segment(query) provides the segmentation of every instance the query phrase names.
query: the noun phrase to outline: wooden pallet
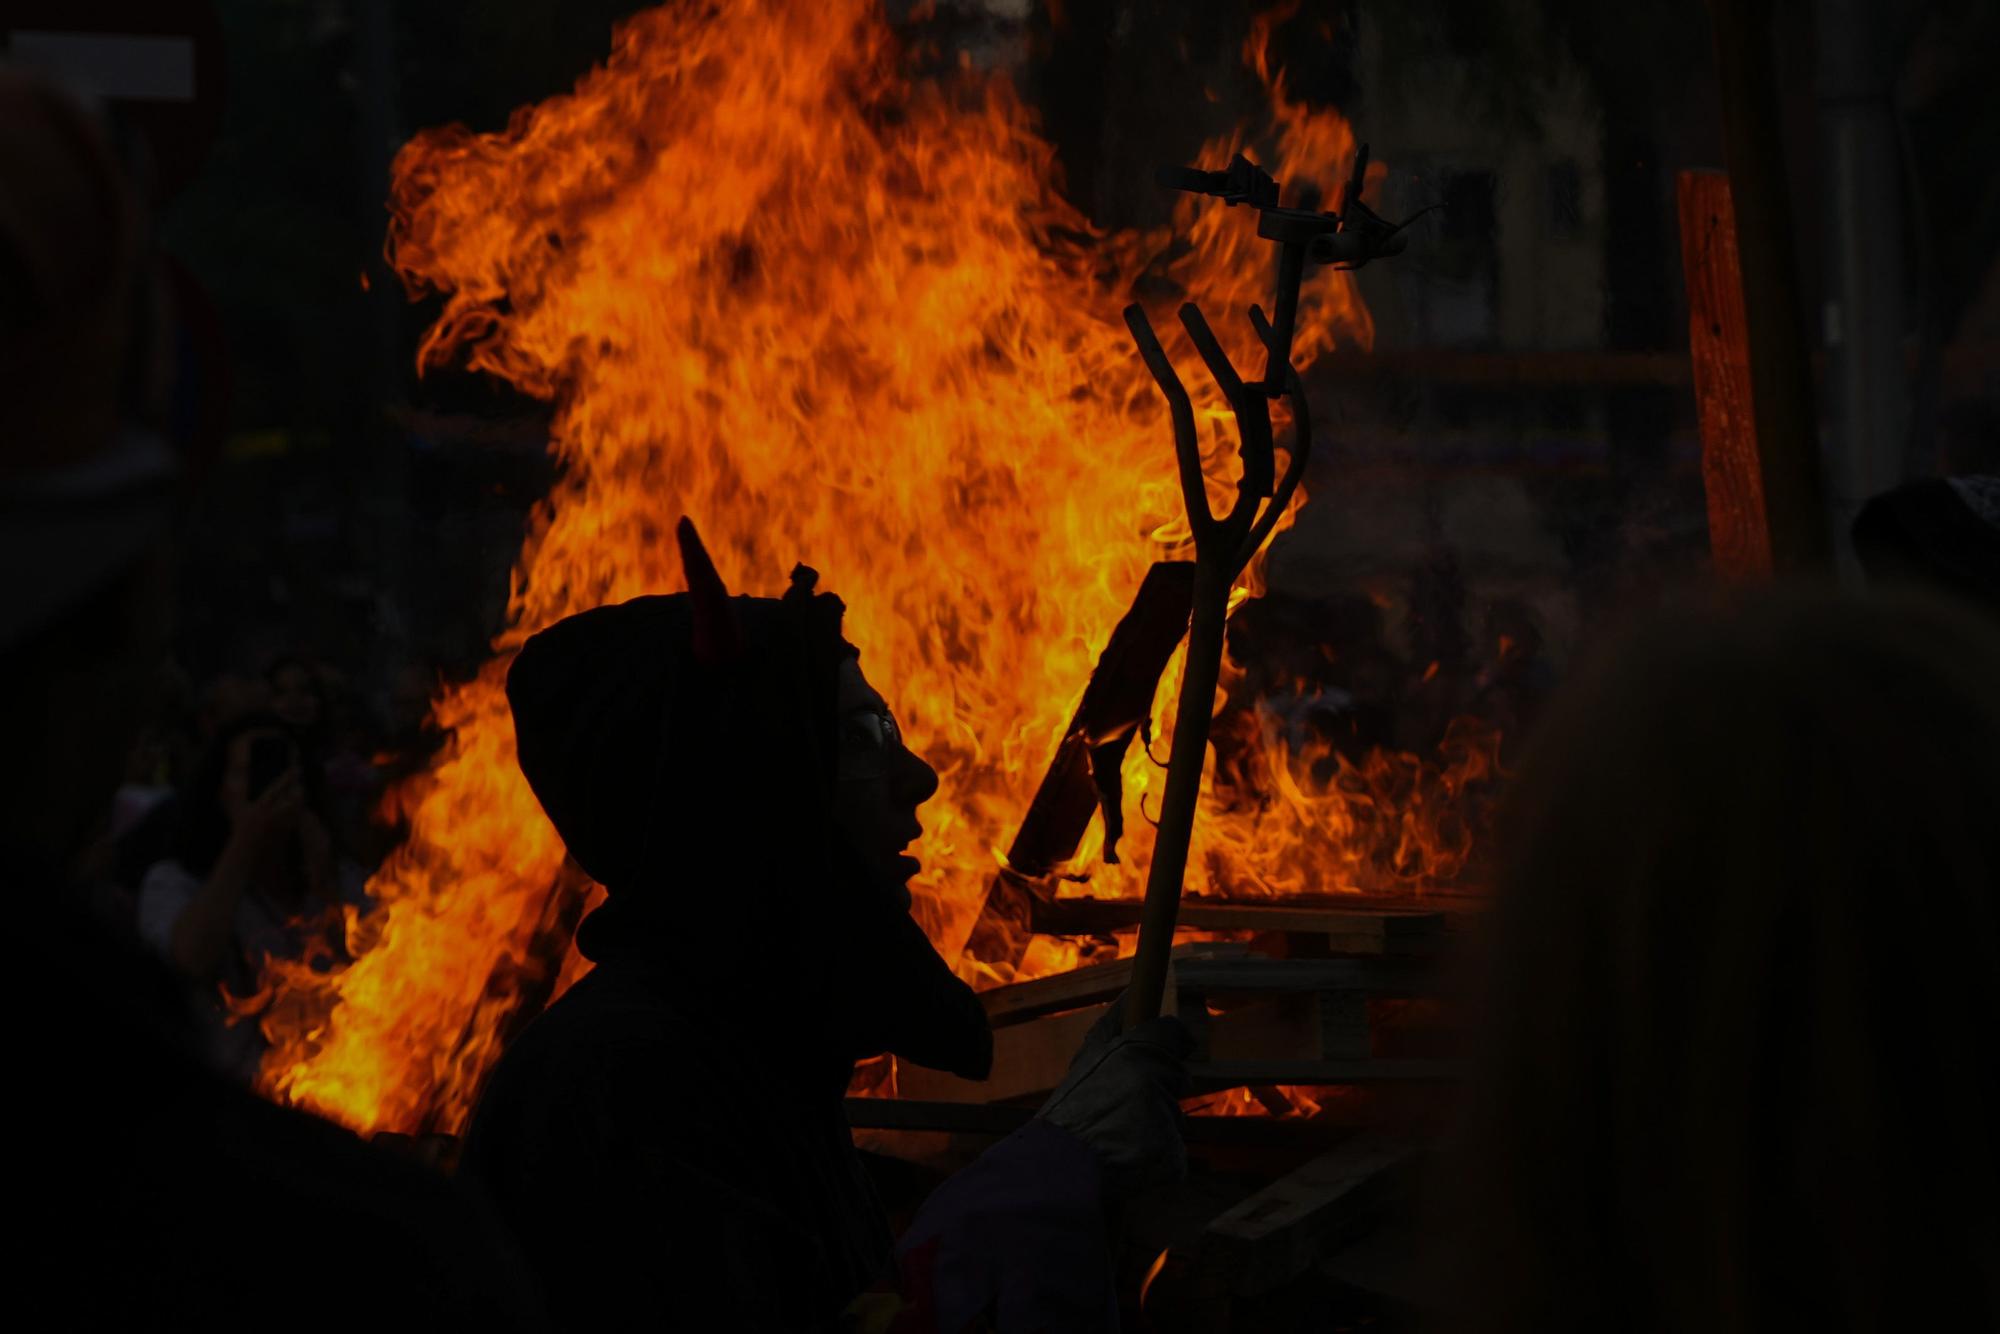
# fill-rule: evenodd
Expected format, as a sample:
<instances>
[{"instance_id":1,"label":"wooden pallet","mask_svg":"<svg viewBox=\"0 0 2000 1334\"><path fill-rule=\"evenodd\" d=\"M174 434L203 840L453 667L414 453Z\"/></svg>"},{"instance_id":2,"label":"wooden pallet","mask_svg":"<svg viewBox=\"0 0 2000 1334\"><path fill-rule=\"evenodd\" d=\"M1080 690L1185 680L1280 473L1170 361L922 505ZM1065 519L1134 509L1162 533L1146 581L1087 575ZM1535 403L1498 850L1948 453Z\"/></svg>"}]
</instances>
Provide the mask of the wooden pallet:
<instances>
[{"instance_id":1,"label":"wooden pallet","mask_svg":"<svg viewBox=\"0 0 2000 1334\"><path fill-rule=\"evenodd\" d=\"M1188 1068L1198 1088L1211 1091L1249 1084L1346 1084L1384 1080L1431 1080L1451 1077L1448 1062L1422 1058L1384 1059L1375 1055L1369 1000L1427 995L1434 989L1429 961L1388 956L1332 959L1274 959L1250 954L1241 944L1179 946L1170 976L1178 1014L1196 1039ZM992 1103L1043 1096L1059 1082L1086 1036L1130 979L1129 960L988 991L981 996L995 1024L993 1073L981 1082L898 1063L898 1097L923 1101Z\"/></svg>"}]
</instances>

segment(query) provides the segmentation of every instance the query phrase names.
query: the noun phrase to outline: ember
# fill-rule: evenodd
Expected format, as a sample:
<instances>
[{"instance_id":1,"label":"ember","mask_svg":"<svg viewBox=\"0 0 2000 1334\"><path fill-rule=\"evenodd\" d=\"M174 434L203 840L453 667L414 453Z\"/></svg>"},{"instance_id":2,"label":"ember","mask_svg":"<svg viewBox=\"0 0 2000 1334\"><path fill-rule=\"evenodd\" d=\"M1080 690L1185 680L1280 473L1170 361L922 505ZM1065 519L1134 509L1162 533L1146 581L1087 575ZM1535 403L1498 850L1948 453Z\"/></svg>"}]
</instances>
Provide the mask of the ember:
<instances>
[{"instance_id":1,"label":"ember","mask_svg":"<svg viewBox=\"0 0 2000 1334\"><path fill-rule=\"evenodd\" d=\"M555 403L550 446L563 467L517 562L507 624L484 671L438 696L433 716L451 738L429 772L394 797L410 833L370 885L377 909L348 923L354 964L333 973L278 961L268 975L266 1092L363 1130L456 1130L502 1040L508 992L551 983L547 941L571 921L560 844L518 772L501 684L513 650L531 633L579 609L680 586L669 527L694 514L731 586L770 592L794 559L810 560L853 605L848 631L944 784L927 811L916 913L946 957L955 957L1098 654L1152 561L1181 552L1187 538L1164 413L1118 313L1137 290L1164 313L1185 294L1204 304L1232 358L1252 365L1256 341L1241 312L1268 294L1267 253L1239 211L1179 203L1172 231L1104 234L1063 198L1052 151L1006 81L965 70L943 83L907 75L913 56L867 0L735 0L692 14L672 5L630 20L605 65L490 136L452 127L420 134L397 157L389 254L412 294L444 297L419 360L484 369ZM1205 796L1190 884L1240 896L1419 888L1458 873L1469 837L1450 795L1491 763L1491 741L1462 738L1445 766L1379 754L1358 765L1260 734ZM1243 57L1269 87L1270 118L1204 147L1204 166L1247 150L1281 179L1339 180L1350 170L1355 141L1339 115L1294 101L1269 56L1270 19L1255 26ZM1371 321L1347 275L1325 274L1305 289L1295 362L1370 343ZM1150 829L1133 819L1119 866L1098 866L1096 827L1078 852L1097 896L1136 897L1145 879ZM1225 404L1194 375L1212 490L1228 486L1234 441ZM1160 773L1136 745L1125 763L1127 810L1156 806ZM1077 948L1040 938L1019 976L1074 967Z\"/></svg>"}]
</instances>

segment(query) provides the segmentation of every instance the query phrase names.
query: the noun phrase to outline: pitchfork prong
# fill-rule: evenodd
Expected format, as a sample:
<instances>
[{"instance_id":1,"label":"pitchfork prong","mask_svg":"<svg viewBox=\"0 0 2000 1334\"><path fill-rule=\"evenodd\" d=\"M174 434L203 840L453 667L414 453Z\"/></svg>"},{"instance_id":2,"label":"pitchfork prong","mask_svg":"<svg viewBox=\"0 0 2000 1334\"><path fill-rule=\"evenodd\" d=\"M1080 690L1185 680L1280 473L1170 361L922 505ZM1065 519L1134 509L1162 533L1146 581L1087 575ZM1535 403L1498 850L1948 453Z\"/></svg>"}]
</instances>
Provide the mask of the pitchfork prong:
<instances>
[{"instance_id":1,"label":"pitchfork prong","mask_svg":"<svg viewBox=\"0 0 2000 1334\"><path fill-rule=\"evenodd\" d=\"M1247 527L1249 518L1240 512L1243 506L1271 494L1274 468L1268 407L1262 394L1249 391L1229 360L1198 307L1190 301L1180 308L1181 321L1229 403L1237 424L1242 471L1239 483L1240 501L1223 523L1227 528L1234 520Z\"/></svg>"},{"instance_id":2,"label":"pitchfork prong","mask_svg":"<svg viewBox=\"0 0 2000 1334\"><path fill-rule=\"evenodd\" d=\"M1179 309L1179 318L1214 379L1234 408L1244 389L1243 382L1219 344L1199 307L1194 302L1186 302Z\"/></svg>"},{"instance_id":3,"label":"pitchfork prong","mask_svg":"<svg viewBox=\"0 0 2000 1334\"><path fill-rule=\"evenodd\" d=\"M1205 540L1211 540L1217 522L1208 504L1191 401L1162 347L1142 307L1135 302L1125 308L1124 319L1142 357L1169 406L1183 498L1198 551Z\"/></svg>"}]
</instances>

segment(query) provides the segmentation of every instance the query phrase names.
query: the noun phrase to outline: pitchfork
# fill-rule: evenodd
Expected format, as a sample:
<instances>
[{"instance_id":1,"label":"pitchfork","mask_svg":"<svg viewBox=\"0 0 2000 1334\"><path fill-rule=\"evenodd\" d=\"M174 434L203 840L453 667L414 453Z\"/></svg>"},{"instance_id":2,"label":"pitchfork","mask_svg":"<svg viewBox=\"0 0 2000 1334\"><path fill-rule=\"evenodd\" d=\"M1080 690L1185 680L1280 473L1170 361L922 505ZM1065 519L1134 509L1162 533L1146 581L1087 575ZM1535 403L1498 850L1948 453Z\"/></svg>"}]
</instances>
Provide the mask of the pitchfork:
<instances>
[{"instance_id":1,"label":"pitchfork","mask_svg":"<svg viewBox=\"0 0 2000 1334\"><path fill-rule=\"evenodd\" d=\"M1169 167L1158 174L1161 185L1248 204L1259 212L1259 235L1281 245L1275 326L1254 303L1248 317L1268 357L1263 380L1243 382L1193 301L1180 306L1179 319L1231 408L1238 430L1241 474L1233 507L1219 519L1209 508L1191 402L1141 306L1125 308L1124 319L1171 412L1181 488L1197 553L1190 632L1132 979L1126 998L1127 1027L1159 1015L1190 847L1215 691L1218 684L1230 594L1236 578L1269 538L1296 491L1310 457L1311 421L1301 379L1290 358L1300 289L1307 261L1351 269L1403 250L1402 224L1388 224L1359 201L1369 150L1360 149L1338 213L1280 208L1278 182L1239 153L1222 173ZM1295 431L1284 476L1277 479L1269 401L1283 396L1289 402Z\"/></svg>"}]
</instances>

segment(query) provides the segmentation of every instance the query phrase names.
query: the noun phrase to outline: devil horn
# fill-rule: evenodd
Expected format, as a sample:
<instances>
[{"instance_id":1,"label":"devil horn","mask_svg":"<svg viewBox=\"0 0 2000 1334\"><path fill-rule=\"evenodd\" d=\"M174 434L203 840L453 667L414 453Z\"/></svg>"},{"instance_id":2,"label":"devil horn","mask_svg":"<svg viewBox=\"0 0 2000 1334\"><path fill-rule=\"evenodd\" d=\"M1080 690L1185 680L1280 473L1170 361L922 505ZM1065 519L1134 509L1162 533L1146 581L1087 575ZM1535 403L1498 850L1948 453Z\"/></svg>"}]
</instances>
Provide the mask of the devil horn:
<instances>
[{"instance_id":1,"label":"devil horn","mask_svg":"<svg viewBox=\"0 0 2000 1334\"><path fill-rule=\"evenodd\" d=\"M741 629L729 593L690 518L683 516L678 522L676 533L692 607L694 652L697 661L707 665L724 665L739 659L743 653Z\"/></svg>"}]
</instances>

